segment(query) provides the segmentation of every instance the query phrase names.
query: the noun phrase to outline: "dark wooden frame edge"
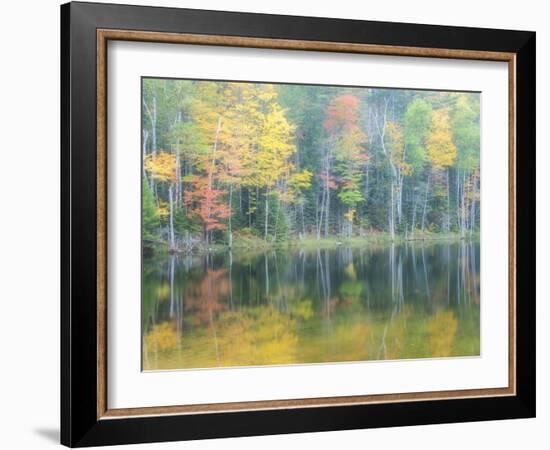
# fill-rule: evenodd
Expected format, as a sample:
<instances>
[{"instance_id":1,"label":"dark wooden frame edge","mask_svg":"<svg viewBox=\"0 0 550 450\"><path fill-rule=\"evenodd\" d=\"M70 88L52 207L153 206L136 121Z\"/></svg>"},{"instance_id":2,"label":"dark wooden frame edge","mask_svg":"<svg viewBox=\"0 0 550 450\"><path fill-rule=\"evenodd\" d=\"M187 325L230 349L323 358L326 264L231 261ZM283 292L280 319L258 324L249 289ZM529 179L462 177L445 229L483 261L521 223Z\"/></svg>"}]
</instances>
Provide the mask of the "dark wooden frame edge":
<instances>
[{"instance_id":1,"label":"dark wooden frame edge","mask_svg":"<svg viewBox=\"0 0 550 450\"><path fill-rule=\"evenodd\" d=\"M530 32L419 25L271 15L85 3L72 3L61 6L61 294L61 442L69 446L83 446L301 432L529 417L535 416L535 46L535 33ZM522 294L516 305L516 394L512 396L363 404L192 414L98 419L97 360L97 251L96 91L96 34L98 29L129 30L311 41L507 53L516 54L516 236L516 292Z\"/></svg>"}]
</instances>

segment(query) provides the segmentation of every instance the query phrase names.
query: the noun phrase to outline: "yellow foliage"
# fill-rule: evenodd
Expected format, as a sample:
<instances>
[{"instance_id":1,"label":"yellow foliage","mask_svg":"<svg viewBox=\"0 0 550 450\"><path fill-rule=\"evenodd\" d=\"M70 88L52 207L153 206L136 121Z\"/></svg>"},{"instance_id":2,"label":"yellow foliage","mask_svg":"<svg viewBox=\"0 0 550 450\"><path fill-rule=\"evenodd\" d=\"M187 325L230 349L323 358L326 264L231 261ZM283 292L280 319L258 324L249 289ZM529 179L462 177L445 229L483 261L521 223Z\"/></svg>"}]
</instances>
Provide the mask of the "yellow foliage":
<instances>
[{"instance_id":1,"label":"yellow foliage","mask_svg":"<svg viewBox=\"0 0 550 450\"><path fill-rule=\"evenodd\" d=\"M254 342L250 335L249 331L252 325L252 321L238 312L228 312L223 314L219 321L220 326L218 332L218 344L220 351L220 360L218 364L223 366L252 364L251 360L254 350Z\"/></svg>"},{"instance_id":2,"label":"yellow foliage","mask_svg":"<svg viewBox=\"0 0 550 450\"><path fill-rule=\"evenodd\" d=\"M369 359L369 336L371 331L369 326L365 323L358 323L354 324L344 323L335 328L334 332L330 339L328 346L321 347L322 353L320 356L323 361L360 361Z\"/></svg>"},{"instance_id":3,"label":"yellow foliage","mask_svg":"<svg viewBox=\"0 0 550 450\"><path fill-rule=\"evenodd\" d=\"M254 155L254 159L252 168L252 184L257 186L270 188L287 170L292 167L288 160L295 150L295 146L292 142L294 131L294 126L287 121L284 110L278 104L273 104L270 110L263 118L262 130L261 134L258 138L258 148Z\"/></svg>"},{"instance_id":4,"label":"yellow foliage","mask_svg":"<svg viewBox=\"0 0 550 450\"><path fill-rule=\"evenodd\" d=\"M435 357L447 357L451 355L456 333L458 326L458 322L452 311L438 311L430 320L427 327L429 344L431 349L431 355Z\"/></svg>"},{"instance_id":5,"label":"yellow foliage","mask_svg":"<svg viewBox=\"0 0 550 450\"><path fill-rule=\"evenodd\" d=\"M307 320L311 318L314 314L312 301L309 299L305 299L290 307L291 313L294 316L303 320Z\"/></svg>"},{"instance_id":6,"label":"yellow foliage","mask_svg":"<svg viewBox=\"0 0 550 450\"><path fill-rule=\"evenodd\" d=\"M349 263L344 269L345 274L351 279L354 280L356 280L357 276L354 264L353 263Z\"/></svg>"},{"instance_id":7,"label":"yellow foliage","mask_svg":"<svg viewBox=\"0 0 550 450\"><path fill-rule=\"evenodd\" d=\"M223 314L218 322L218 343L220 351L220 358L219 365L223 366L242 365L286 364L294 362L298 339L294 330L296 324L294 320L288 316L281 313L274 308L252 308L239 312L228 312Z\"/></svg>"},{"instance_id":8,"label":"yellow foliage","mask_svg":"<svg viewBox=\"0 0 550 450\"><path fill-rule=\"evenodd\" d=\"M158 203L157 210L156 210L158 217L162 219L168 217L169 215L169 206L167 202L159 198Z\"/></svg>"},{"instance_id":9,"label":"yellow foliage","mask_svg":"<svg viewBox=\"0 0 550 450\"><path fill-rule=\"evenodd\" d=\"M303 171L294 173L290 175L289 180L289 185L295 190L308 189L311 185L312 174L309 170L305 169Z\"/></svg>"},{"instance_id":10,"label":"yellow foliage","mask_svg":"<svg viewBox=\"0 0 550 450\"><path fill-rule=\"evenodd\" d=\"M260 364L289 364L295 362L295 355L294 357L295 350L298 340L295 334L286 333L276 338L263 343L258 349L259 356L261 354Z\"/></svg>"},{"instance_id":11,"label":"yellow foliage","mask_svg":"<svg viewBox=\"0 0 550 450\"><path fill-rule=\"evenodd\" d=\"M412 172L412 165L406 162L405 157L405 145L401 128L396 122L390 121L386 124L386 132L387 146L389 150L392 163L398 168L399 168L404 175L410 175Z\"/></svg>"},{"instance_id":12,"label":"yellow foliage","mask_svg":"<svg viewBox=\"0 0 550 450\"><path fill-rule=\"evenodd\" d=\"M166 351L175 348L177 344L177 336L173 326L170 322L163 322L152 327L145 337L145 343L149 351Z\"/></svg>"},{"instance_id":13,"label":"yellow foliage","mask_svg":"<svg viewBox=\"0 0 550 450\"><path fill-rule=\"evenodd\" d=\"M151 154L146 156L144 159L144 166L147 172L149 172L153 179L164 182L171 181L175 181L176 175L176 155L163 151L161 151L155 155Z\"/></svg>"},{"instance_id":14,"label":"yellow foliage","mask_svg":"<svg viewBox=\"0 0 550 450\"><path fill-rule=\"evenodd\" d=\"M450 167L455 161L457 154L457 149L453 141L449 113L447 109L433 110L427 142L427 150L429 158L434 167L442 169Z\"/></svg>"},{"instance_id":15,"label":"yellow foliage","mask_svg":"<svg viewBox=\"0 0 550 450\"><path fill-rule=\"evenodd\" d=\"M355 208L349 208L347 212L344 215L344 216L349 222L353 222L354 217L356 210Z\"/></svg>"},{"instance_id":16,"label":"yellow foliage","mask_svg":"<svg viewBox=\"0 0 550 450\"><path fill-rule=\"evenodd\" d=\"M386 340L387 351L386 355L387 359L397 359L403 357L403 353L406 343L407 333L407 322L413 311L411 307L405 306L400 313L395 316L388 326Z\"/></svg>"},{"instance_id":17,"label":"yellow foliage","mask_svg":"<svg viewBox=\"0 0 550 450\"><path fill-rule=\"evenodd\" d=\"M258 98L264 102L268 102L274 100L277 96L277 94L273 86L274 85L264 85L264 89L258 94Z\"/></svg>"},{"instance_id":18,"label":"yellow foliage","mask_svg":"<svg viewBox=\"0 0 550 450\"><path fill-rule=\"evenodd\" d=\"M157 295L156 295L159 301L164 301L168 299L170 295L171 289L169 284L167 283L163 283L158 285L157 290Z\"/></svg>"},{"instance_id":19,"label":"yellow foliage","mask_svg":"<svg viewBox=\"0 0 550 450\"><path fill-rule=\"evenodd\" d=\"M280 179L292 172L293 166L289 159L296 149L293 142L295 127L286 119L286 112L277 102L277 91L274 85L251 83L201 83L199 88L200 100L194 104L193 113L211 148L209 154L204 155L202 166L214 164L219 172L219 180L223 183L265 188L269 189ZM304 189L310 186L311 173L304 171L295 178L284 200L289 201L294 199L299 189ZM216 142L216 156L212 156Z\"/></svg>"}]
</instances>

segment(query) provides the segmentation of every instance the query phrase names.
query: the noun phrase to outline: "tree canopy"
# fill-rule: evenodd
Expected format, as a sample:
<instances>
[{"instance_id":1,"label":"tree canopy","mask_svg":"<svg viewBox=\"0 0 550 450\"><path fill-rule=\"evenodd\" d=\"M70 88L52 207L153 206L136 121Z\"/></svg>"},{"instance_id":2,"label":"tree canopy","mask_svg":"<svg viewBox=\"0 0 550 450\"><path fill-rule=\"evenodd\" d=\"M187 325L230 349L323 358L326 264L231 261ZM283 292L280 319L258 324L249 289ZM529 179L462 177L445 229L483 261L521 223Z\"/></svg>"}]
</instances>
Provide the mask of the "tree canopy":
<instances>
[{"instance_id":1,"label":"tree canopy","mask_svg":"<svg viewBox=\"0 0 550 450\"><path fill-rule=\"evenodd\" d=\"M266 244L283 241L335 236L341 239L366 236L372 233L386 233L393 239L429 233L475 233L479 227L479 167L480 161L479 94L391 89L163 79L144 78L142 106L143 198L143 237L145 247L165 242L173 252L202 245L221 244L232 245L234 238L253 237Z\"/></svg>"}]
</instances>

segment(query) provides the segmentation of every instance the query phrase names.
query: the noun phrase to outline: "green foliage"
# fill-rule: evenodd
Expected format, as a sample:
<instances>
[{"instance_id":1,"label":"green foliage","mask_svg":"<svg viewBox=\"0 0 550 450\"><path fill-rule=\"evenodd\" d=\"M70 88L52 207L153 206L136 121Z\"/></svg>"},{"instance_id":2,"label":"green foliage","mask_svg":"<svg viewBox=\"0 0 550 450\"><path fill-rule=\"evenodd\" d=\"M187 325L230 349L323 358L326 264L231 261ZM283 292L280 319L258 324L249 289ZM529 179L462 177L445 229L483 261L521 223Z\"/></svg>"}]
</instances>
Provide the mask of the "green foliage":
<instances>
[{"instance_id":1,"label":"green foliage","mask_svg":"<svg viewBox=\"0 0 550 450\"><path fill-rule=\"evenodd\" d=\"M188 214L182 207L176 207L174 214L174 225L177 232L179 236L185 236L187 232L191 234L196 233L200 233L202 228L201 223Z\"/></svg>"},{"instance_id":2,"label":"green foliage","mask_svg":"<svg viewBox=\"0 0 550 450\"><path fill-rule=\"evenodd\" d=\"M153 194L146 179L142 181L142 239L145 245L149 245L153 242L159 239L159 228L160 224L158 215L154 200Z\"/></svg>"},{"instance_id":3,"label":"green foliage","mask_svg":"<svg viewBox=\"0 0 550 450\"><path fill-rule=\"evenodd\" d=\"M417 98L408 105L404 117L404 128L405 142L408 147L407 158L416 173L423 168L427 160L426 147L426 141L431 120L432 109L431 105L421 98Z\"/></svg>"},{"instance_id":4,"label":"green foliage","mask_svg":"<svg viewBox=\"0 0 550 450\"><path fill-rule=\"evenodd\" d=\"M480 141L479 114L479 94L384 89L158 79L144 78L142 123L148 191L143 193L144 240L150 243L170 240L170 250L177 251L178 243L191 239L213 244L227 244L240 235L262 238L267 243L293 242L307 236L349 238L360 235L390 232L389 213L394 209L395 218L393 228L398 235L407 236L416 230L440 232L474 233L479 229Z\"/></svg>"},{"instance_id":5,"label":"green foliage","mask_svg":"<svg viewBox=\"0 0 550 450\"><path fill-rule=\"evenodd\" d=\"M457 161L457 167L463 170L472 170L479 166L480 133L479 118L479 95L463 95L458 98L452 120L454 142L458 150Z\"/></svg>"},{"instance_id":6,"label":"green foliage","mask_svg":"<svg viewBox=\"0 0 550 450\"><path fill-rule=\"evenodd\" d=\"M203 132L197 124L192 122L177 122L171 129L167 136L172 145L173 149L181 155L191 160L195 160L206 153L208 150L208 144Z\"/></svg>"},{"instance_id":7,"label":"green foliage","mask_svg":"<svg viewBox=\"0 0 550 450\"><path fill-rule=\"evenodd\" d=\"M367 138L359 125L359 110L360 100L355 96L346 94L335 97L327 107L324 125L328 141L327 146L333 150L335 162L334 161L335 172L338 177L338 197L344 205L351 208L364 199L360 187L363 168L368 159L364 144Z\"/></svg>"},{"instance_id":8,"label":"green foliage","mask_svg":"<svg viewBox=\"0 0 550 450\"><path fill-rule=\"evenodd\" d=\"M284 242L288 240L289 236L290 226L288 216L284 209L278 203L275 213L276 215L272 233L276 242Z\"/></svg>"},{"instance_id":9,"label":"green foliage","mask_svg":"<svg viewBox=\"0 0 550 450\"><path fill-rule=\"evenodd\" d=\"M364 199L359 189L348 189L350 188L341 190L338 194L338 197L344 205L354 205L358 203Z\"/></svg>"}]
</instances>

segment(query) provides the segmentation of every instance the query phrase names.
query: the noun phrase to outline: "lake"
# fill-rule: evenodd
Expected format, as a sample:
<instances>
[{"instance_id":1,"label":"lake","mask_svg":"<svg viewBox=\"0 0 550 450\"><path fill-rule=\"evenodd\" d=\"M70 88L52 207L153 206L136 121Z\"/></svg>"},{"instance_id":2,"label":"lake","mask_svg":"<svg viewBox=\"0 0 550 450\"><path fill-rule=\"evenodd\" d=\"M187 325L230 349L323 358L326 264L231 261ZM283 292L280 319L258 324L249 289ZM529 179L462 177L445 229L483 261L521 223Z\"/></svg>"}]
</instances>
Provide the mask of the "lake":
<instances>
[{"instance_id":1,"label":"lake","mask_svg":"<svg viewBox=\"0 0 550 450\"><path fill-rule=\"evenodd\" d=\"M302 248L261 251L212 253L204 255L174 255L143 261L142 337L144 370L155 370L379 360L467 356L480 355L480 255L478 242L427 242L415 241L398 245L373 243L363 247Z\"/></svg>"}]
</instances>

